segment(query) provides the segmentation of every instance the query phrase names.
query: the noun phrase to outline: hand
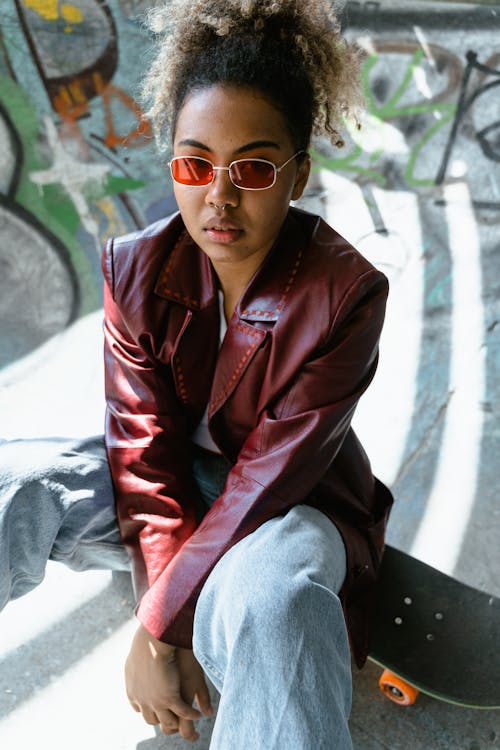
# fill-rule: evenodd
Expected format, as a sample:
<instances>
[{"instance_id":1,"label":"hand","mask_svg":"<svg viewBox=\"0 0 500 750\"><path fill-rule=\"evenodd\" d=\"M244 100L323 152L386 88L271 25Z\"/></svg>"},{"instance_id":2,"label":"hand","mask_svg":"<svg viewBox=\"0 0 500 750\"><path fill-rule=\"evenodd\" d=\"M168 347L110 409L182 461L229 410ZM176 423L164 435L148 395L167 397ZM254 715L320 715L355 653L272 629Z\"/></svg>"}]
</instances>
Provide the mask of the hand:
<instances>
[{"instance_id":1,"label":"hand","mask_svg":"<svg viewBox=\"0 0 500 750\"><path fill-rule=\"evenodd\" d=\"M178 648L164 643L152 637L144 627L140 626L134 637L131 649L125 665L125 678L128 698L134 710L141 713L148 724L160 725L162 732L169 735L179 733L185 739L193 742L200 738L194 727L193 721L200 719L202 714L191 706L195 697L202 712L207 716L213 715L213 710L202 670L191 650Z\"/></svg>"}]
</instances>

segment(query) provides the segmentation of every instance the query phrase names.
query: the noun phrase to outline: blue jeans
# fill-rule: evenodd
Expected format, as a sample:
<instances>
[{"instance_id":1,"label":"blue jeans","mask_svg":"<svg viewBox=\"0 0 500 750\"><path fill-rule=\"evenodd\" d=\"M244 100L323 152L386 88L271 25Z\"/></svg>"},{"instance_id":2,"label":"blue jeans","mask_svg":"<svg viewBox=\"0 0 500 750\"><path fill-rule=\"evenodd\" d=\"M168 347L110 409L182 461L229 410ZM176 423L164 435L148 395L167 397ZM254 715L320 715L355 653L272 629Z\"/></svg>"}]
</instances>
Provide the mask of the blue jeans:
<instances>
[{"instance_id":1,"label":"blue jeans","mask_svg":"<svg viewBox=\"0 0 500 750\"><path fill-rule=\"evenodd\" d=\"M344 618L337 594L345 577L345 549L339 533L329 519L316 509L300 504L283 516L272 519L232 547L216 565L203 588L196 607L193 644L194 654L221 695L210 748L216 750L350 750L352 746L348 726L351 698L350 656ZM47 559L60 560L75 570L102 569L128 570L128 557L120 542L110 478L102 437L75 441L60 439L0 442L0 606L30 590L42 580ZM229 467L224 458L197 450L193 468L207 510L221 492Z\"/></svg>"}]
</instances>

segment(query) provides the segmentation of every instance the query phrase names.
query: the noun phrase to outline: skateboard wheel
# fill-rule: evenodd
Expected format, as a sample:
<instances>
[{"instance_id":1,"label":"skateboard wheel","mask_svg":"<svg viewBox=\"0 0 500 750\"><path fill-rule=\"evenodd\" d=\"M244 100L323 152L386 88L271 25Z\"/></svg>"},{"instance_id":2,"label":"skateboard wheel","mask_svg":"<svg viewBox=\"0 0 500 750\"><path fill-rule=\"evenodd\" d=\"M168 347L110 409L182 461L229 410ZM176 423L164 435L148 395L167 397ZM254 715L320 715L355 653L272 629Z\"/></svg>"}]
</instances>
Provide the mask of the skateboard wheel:
<instances>
[{"instance_id":1,"label":"skateboard wheel","mask_svg":"<svg viewBox=\"0 0 500 750\"><path fill-rule=\"evenodd\" d=\"M413 705L418 695L419 691L415 688L407 683L396 675L388 670L384 670L379 681L379 686L385 696L397 704L406 706Z\"/></svg>"}]
</instances>

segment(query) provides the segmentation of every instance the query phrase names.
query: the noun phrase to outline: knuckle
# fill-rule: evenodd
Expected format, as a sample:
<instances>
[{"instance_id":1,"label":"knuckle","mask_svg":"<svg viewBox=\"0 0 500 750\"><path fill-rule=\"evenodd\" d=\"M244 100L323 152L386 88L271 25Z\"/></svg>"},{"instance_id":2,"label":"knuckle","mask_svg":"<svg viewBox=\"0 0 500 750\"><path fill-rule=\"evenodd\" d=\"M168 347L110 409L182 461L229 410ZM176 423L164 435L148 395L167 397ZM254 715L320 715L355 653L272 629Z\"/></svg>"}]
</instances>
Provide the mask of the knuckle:
<instances>
[{"instance_id":1,"label":"knuckle","mask_svg":"<svg viewBox=\"0 0 500 750\"><path fill-rule=\"evenodd\" d=\"M180 730L180 734L183 739L192 741L196 739L197 735L193 727L182 727Z\"/></svg>"},{"instance_id":2,"label":"knuckle","mask_svg":"<svg viewBox=\"0 0 500 750\"><path fill-rule=\"evenodd\" d=\"M178 729L176 727L170 726L166 726L162 724L161 726L161 730L163 734L169 735L173 735L178 733Z\"/></svg>"},{"instance_id":3,"label":"knuckle","mask_svg":"<svg viewBox=\"0 0 500 750\"><path fill-rule=\"evenodd\" d=\"M176 701L172 701L171 705L174 712L179 716L183 718L192 718L188 715L190 710L188 706L184 704L182 700L178 700Z\"/></svg>"}]
</instances>

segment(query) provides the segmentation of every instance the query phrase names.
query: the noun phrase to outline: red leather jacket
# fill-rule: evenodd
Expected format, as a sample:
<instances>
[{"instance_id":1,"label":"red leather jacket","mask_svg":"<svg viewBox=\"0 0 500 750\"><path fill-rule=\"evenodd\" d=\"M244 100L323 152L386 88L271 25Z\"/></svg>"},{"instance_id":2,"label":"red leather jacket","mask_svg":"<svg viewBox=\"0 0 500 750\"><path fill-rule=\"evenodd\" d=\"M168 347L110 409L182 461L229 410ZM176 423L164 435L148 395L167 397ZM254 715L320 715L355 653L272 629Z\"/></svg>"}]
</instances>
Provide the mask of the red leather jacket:
<instances>
[{"instance_id":1,"label":"red leather jacket","mask_svg":"<svg viewBox=\"0 0 500 750\"><path fill-rule=\"evenodd\" d=\"M107 242L104 252L105 298L106 441L123 541L132 557L136 592L140 600L137 616L152 635L176 646L191 647L194 607L204 582L216 562L236 542L268 520L303 502L323 510L339 528L347 548L348 574L341 595L354 654L360 666L367 655L369 615L392 495L371 473L369 462L350 425L355 406L374 375L388 287L386 278L319 217L291 208L276 244L246 288L232 316L220 352L218 295L215 274L207 257L190 238L178 214L137 233ZM198 491L191 473L191 435L209 403L209 428L216 444L233 465L223 492L198 526L194 504Z\"/></svg>"}]
</instances>

